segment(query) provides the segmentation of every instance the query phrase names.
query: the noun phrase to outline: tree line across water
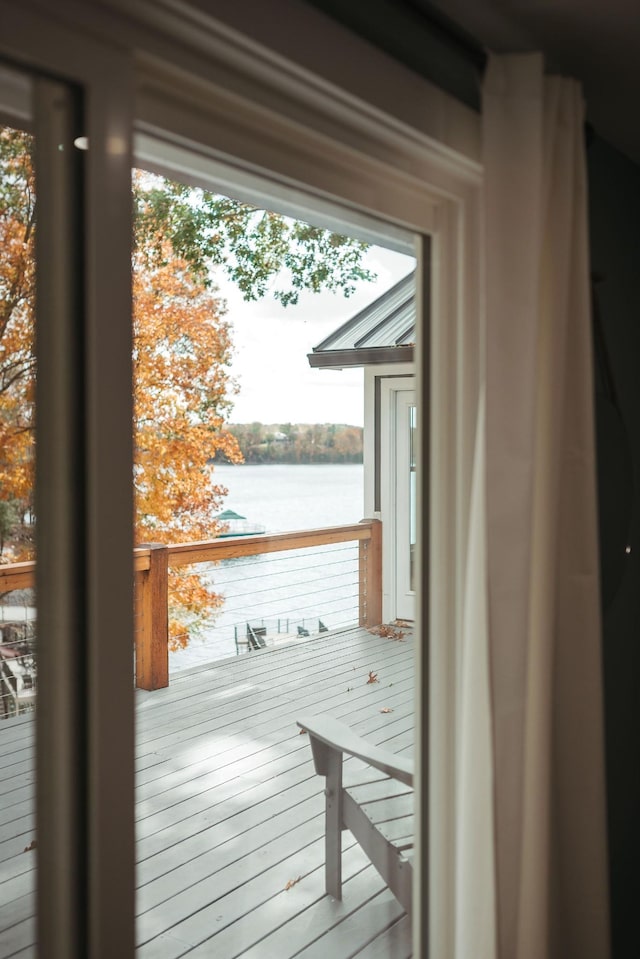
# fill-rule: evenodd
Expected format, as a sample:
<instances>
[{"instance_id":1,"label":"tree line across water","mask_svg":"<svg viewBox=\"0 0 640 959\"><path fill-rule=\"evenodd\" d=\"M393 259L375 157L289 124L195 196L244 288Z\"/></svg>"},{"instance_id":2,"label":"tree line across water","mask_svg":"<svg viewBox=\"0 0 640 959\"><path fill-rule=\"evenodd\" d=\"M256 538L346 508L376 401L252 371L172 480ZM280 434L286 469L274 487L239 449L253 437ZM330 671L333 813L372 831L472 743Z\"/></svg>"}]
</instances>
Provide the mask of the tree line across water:
<instances>
[{"instance_id":1,"label":"tree line across water","mask_svg":"<svg viewBox=\"0 0 640 959\"><path fill-rule=\"evenodd\" d=\"M326 463L330 464L363 463L363 427L341 424L265 424L254 422L250 424L230 424L228 429L235 439L246 463L259 464L277 463L288 464L311 464ZM224 456L217 459L225 461Z\"/></svg>"}]
</instances>

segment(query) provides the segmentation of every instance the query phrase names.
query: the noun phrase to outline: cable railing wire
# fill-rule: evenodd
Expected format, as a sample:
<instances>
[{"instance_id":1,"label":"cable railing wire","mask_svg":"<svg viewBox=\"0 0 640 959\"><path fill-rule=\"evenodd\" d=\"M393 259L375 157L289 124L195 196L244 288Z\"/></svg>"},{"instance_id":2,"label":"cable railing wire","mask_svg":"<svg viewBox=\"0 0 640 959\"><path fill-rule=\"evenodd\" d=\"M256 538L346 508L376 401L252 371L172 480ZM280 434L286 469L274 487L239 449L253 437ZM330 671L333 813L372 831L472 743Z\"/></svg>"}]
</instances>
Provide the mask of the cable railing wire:
<instances>
[{"instance_id":1,"label":"cable railing wire","mask_svg":"<svg viewBox=\"0 0 640 959\"><path fill-rule=\"evenodd\" d=\"M222 582L212 582L208 584L211 588L216 589L218 594L227 597L223 589L230 584ZM261 589L253 589L251 592L253 596L257 596L273 592L274 584L270 584ZM314 593L329 592L335 587L330 586L323 589L314 590ZM326 579L339 580L344 580L344 576L336 575ZM288 594L292 599L297 595L304 595L300 593L289 592ZM228 598L233 598L239 594L233 592L228 594ZM348 583L348 585L358 585L357 577L353 582ZM308 586L304 581L293 585ZM345 571L345 573L349 573L353 571ZM281 587L275 586L276 589Z\"/></svg>"},{"instance_id":2,"label":"cable railing wire","mask_svg":"<svg viewBox=\"0 0 640 959\"><path fill-rule=\"evenodd\" d=\"M209 659L224 658L244 649L247 631L254 624L260 623L270 642L288 641L367 621L371 608L366 596L370 580L369 556L379 555L380 533L372 523L357 532L349 527L337 533L352 538L322 544L323 530L298 531L298 542L306 540L310 545L262 551L258 548L249 556L222 558L181 566L189 551L168 545L154 545L136 553L135 600L132 612L137 656L134 663L136 685L149 689L162 686L162 659L157 660L155 650L162 652L164 635L164 657L171 643L166 626L168 592L151 588L155 577L172 568L172 556L177 567L197 573L201 582L221 598L223 607L204 611L199 636L194 628L186 651L178 651L179 655L209 651ZM8 587L0 605L0 718L18 714L34 707L37 659L35 641L36 612L32 584L18 590L29 598L22 611L17 585ZM15 640L9 630L20 620L28 643ZM9 584L13 570L5 571L4 582ZM185 661L182 666L204 661L197 655L193 663ZM379 584L374 584L373 596L379 595ZM378 553L369 552L373 542ZM209 556L219 553L217 549L209 551ZM21 583L25 571L20 570ZM162 607L164 601L164 628Z\"/></svg>"},{"instance_id":3,"label":"cable railing wire","mask_svg":"<svg viewBox=\"0 0 640 959\"><path fill-rule=\"evenodd\" d=\"M240 561L228 560L208 564L199 573L202 582L223 599L223 605L214 611L209 624L190 638L188 649L174 652L169 668L180 668L206 651L213 658L221 658L252 650L252 643L266 646L314 637L330 629L358 624L361 581L359 566L360 546L352 541L315 547L302 547L286 552L255 554ZM261 635L251 637L251 629ZM191 564L190 569L197 569L197 564Z\"/></svg>"},{"instance_id":4,"label":"cable railing wire","mask_svg":"<svg viewBox=\"0 0 640 959\"><path fill-rule=\"evenodd\" d=\"M225 610L232 611L243 609L248 610L255 608L261 608L263 603L247 603L246 601L238 605L228 604L225 602ZM295 603L296 600L306 598L309 594L305 591L295 592L291 591L286 598L291 603ZM316 596L325 594L335 592L335 587L327 587L327 588L314 591L311 595ZM354 588L359 586L358 579L350 582L345 583L342 588L343 593L347 588ZM277 604L280 600L275 598L271 603L271 605ZM229 598L238 598L234 596Z\"/></svg>"},{"instance_id":5,"label":"cable railing wire","mask_svg":"<svg viewBox=\"0 0 640 959\"><path fill-rule=\"evenodd\" d=\"M251 555L253 562L239 563L235 566L236 561L232 559L219 561L210 569L203 570L200 574L202 577L211 576L219 570L240 569L256 566L260 566L264 563L275 564L280 562L289 564L289 567L298 571L317 571L317 561L308 566L300 566L291 555L282 556L277 552ZM331 550L331 554L338 552L352 553L357 558L357 547L351 546L337 550ZM265 574L259 570L254 576L241 577L243 582L253 579L261 579ZM339 565L347 561L343 559L333 564L322 564L325 565ZM305 547L305 551L308 555L311 548ZM315 553L320 552L320 548L316 548ZM199 564L189 564L195 566Z\"/></svg>"}]
</instances>

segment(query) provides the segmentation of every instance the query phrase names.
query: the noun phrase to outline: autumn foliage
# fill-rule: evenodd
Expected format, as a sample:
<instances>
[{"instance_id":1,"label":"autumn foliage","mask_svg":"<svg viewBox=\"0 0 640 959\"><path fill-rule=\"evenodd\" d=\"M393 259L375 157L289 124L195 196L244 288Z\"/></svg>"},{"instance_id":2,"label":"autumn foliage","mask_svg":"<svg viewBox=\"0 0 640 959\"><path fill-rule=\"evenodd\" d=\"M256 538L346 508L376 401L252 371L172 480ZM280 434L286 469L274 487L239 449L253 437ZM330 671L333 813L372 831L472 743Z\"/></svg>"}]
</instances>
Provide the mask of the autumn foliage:
<instances>
[{"instance_id":1,"label":"autumn foliage","mask_svg":"<svg viewBox=\"0 0 640 959\"><path fill-rule=\"evenodd\" d=\"M212 482L210 461L219 450L232 462L242 459L236 443L223 424L235 389L227 371L231 353L230 328L223 318L224 306L185 260L174 256L170 243L157 236L152 241L147 229L145 243L137 242L133 260L134 328L134 444L135 538L138 543L153 541L171 542L213 538L218 532L215 519L227 491ZM33 507L35 449L34 418L35 195L30 136L4 127L0 131L0 374L0 548L10 544L7 559L22 560L34 555L30 528L20 521ZM190 627L206 619L221 601L203 585L198 575L182 569L170 572L170 641L173 646L185 644Z\"/></svg>"},{"instance_id":2,"label":"autumn foliage","mask_svg":"<svg viewBox=\"0 0 640 959\"><path fill-rule=\"evenodd\" d=\"M25 149L23 135L7 128L0 130L0 154L2 158L2 175L0 179L0 356L0 494L3 501L12 504L16 517L22 518L30 509L34 470L34 368L33 334L35 201L34 180L29 154ZM19 536L16 548L16 559L28 555L31 544Z\"/></svg>"},{"instance_id":3,"label":"autumn foliage","mask_svg":"<svg viewBox=\"0 0 640 959\"><path fill-rule=\"evenodd\" d=\"M236 388L229 374L231 338L223 302L216 298L214 268L222 269L235 280L246 299L256 299L276 277L274 296L284 303L295 303L301 289L342 289L348 296L357 280L372 278L360 263L365 245L275 214L136 171L131 185L134 205L133 312L135 542L188 542L214 538L218 532L216 521L226 490L212 481L211 461L217 454L226 461L242 461L238 443L225 426ZM0 560L21 560L33 556L32 526L24 521L33 509L35 442L34 438L35 192L31 137L25 133L0 126ZM198 574L187 569L169 571L170 645L186 645L190 629L207 620L222 600L204 586Z\"/></svg>"},{"instance_id":4,"label":"autumn foliage","mask_svg":"<svg viewBox=\"0 0 640 959\"><path fill-rule=\"evenodd\" d=\"M236 439L246 463L363 463L363 428L341 424L265 424L254 422L249 424L230 424L229 429Z\"/></svg>"},{"instance_id":5,"label":"autumn foliage","mask_svg":"<svg viewBox=\"0 0 640 959\"><path fill-rule=\"evenodd\" d=\"M242 458L235 440L225 428L225 416L235 389L227 371L231 353L230 328L223 318L224 307L190 270L184 260L174 257L166 241L161 262L148 262L145 250L138 249L134 258L134 459L136 542L179 542L210 539L219 533L214 517L220 511L225 489L212 483L209 461L219 451L236 463ZM187 643L189 626L193 629L209 611L219 606L221 599L203 585L198 574L176 569L169 572L170 640L173 647Z\"/></svg>"}]
</instances>

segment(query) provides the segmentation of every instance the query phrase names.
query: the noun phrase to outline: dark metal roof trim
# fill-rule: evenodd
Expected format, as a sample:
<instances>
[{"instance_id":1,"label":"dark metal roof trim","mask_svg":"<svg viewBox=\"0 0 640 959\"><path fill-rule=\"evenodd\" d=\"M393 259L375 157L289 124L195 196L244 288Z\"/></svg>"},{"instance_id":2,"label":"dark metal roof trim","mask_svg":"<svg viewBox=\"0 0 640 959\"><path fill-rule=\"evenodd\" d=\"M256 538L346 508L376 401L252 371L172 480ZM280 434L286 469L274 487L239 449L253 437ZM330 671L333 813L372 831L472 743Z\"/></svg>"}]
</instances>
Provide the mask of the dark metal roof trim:
<instances>
[{"instance_id":1,"label":"dark metal roof trim","mask_svg":"<svg viewBox=\"0 0 640 959\"><path fill-rule=\"evenodd\" d=\"M411 272L379 297L352 317L314 348L314 353L334 349L352 349L358 341L365 343L368 336L391 316L395 315L396 311L405 304L410 303L415 314L415 273ZM385 344L380 343L376 345L392 345L393 338Z\"/></svg>"},{"instance_id":2,"label":"dark metal roof trim","mask_svg":"<svg viewBox=\"0 0 640 959\"><path fill-rule=\"evenodd\" d=\"M415 272L411 272L397 283L335 330L318 345L313 348L313 356L328 354L334 356L338 353L348 355L353 351L366 351L387 349L393 351L390 355L395 356L395 349L412 346L415 340L416 309L415 298ZM327 366L324 362L320 363L312 362L310 354L310 366ZM348 365L363 365L362 361L358 362L351 360ZM378 356L375 351L372 356ZM398 359L391 359L392 363Z\"/></svg>"},{"instance_id":3,"label":"dark metal roof trim","mask_svg":"<svg viewBox=\"0 0 640 959\"><path fill-rule=\"evenodd\" d=\"M329 368L338 369L373 365L392 364L403 362L414 362L414 345L400 345L402 346L376 347L316 352L308 354L309 365L313 368Z\"/></svg>"}]
</instances>

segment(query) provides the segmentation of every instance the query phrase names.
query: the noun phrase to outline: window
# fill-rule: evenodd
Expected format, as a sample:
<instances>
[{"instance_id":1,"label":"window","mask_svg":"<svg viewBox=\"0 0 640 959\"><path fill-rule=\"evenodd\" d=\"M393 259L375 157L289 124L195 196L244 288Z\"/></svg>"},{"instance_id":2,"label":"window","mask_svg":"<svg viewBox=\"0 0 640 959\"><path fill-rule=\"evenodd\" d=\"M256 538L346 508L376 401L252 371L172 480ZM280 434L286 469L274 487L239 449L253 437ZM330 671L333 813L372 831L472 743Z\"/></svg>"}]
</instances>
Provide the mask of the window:
<instances>
[{"instance_id":1,"label":"window","mask_svg":"<svg viewBox=\"0 0 640 959\"><path fill-rule=\"evenodd\" d=\"M399 227L433 239L432 337L417 337L418 450L429 488L418 489L418 583L429 558L429 589L419 590L418 629L430 626L431 644L418 644L417 675L421 691L416 725L423 731L417 789L429 818L422 821L421 897L428 888L430 924L425 910L415 915L417 951L429 935L432 955L449 955L453 923L448 908L453 829L450 795L455 772L455 689L458 585L461 581L467 469L476 399L479 320L475 310L479 210L476 118L427 84L422 85L428 130L409 131L368 99L363 79L372 66L372 101L376 96L378 67L356 42L361 90L344 92L324 78L314 78L312 61L298 65L295 36L312 12L294 9L290 25L291 47L274 55L255 38L244 39L237 23L222 24L189 10L149 10L146 30L122 13L111 18L107 5L87 11L82 26L61 10L55 20L2 0L3 26L0 54L54 75L70 75L87 95L84 114L90 139L82 248L87 280L83 372L85 416L80 429L84 471L77 491L82 494L87 569L79 595L86 609L85 740L74 745L62 729L55 747L71 755L81 783L80 804L84 843L81 855L87 881L79 892L64 885L51 863L41 870L41 890L67 889L69 906L57 918L47 911L50 947L71 956L80 936L79 955L128 956L132 929L132 772L130 515L130 334L128 322L129 252L129 141L135 81L135 112L139 133L169 132L173 145L189 146L197 154L231 163L239 175L260 174L321 201L329 199L376 218L389 231ZM390 71L385 89L386 103L418 94L403 87L403 77ZM55 823L72 833L77 822L68 803L57 809ZM48 768L46 756L40 755L39 775ZM51 641L65 645L61 629Z\"/></svg>"}]
</instances>

